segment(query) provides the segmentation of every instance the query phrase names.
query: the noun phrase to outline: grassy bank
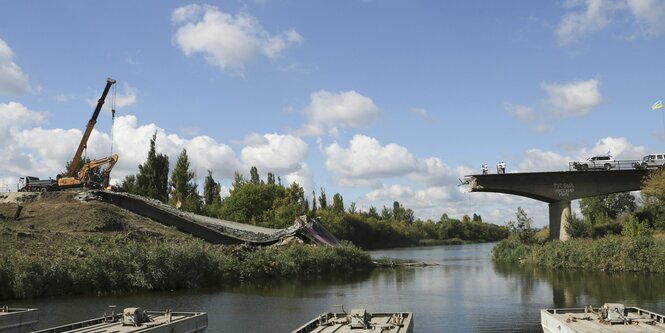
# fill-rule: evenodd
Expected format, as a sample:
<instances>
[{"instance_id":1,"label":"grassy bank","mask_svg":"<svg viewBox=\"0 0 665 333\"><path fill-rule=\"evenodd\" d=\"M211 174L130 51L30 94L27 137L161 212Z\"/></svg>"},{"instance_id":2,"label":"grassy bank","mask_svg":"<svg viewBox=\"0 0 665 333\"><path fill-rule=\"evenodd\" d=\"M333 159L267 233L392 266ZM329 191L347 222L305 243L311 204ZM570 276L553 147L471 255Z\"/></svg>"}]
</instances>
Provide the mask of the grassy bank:
<instances>
[{"instance_id":1,"label":"grassy bank","mask_svg":"<svg viewBox=\"0 0 665 333\"><path fill-rule=\"evenodd\" d=\"M572 269L645 272L665 272L665 241L659 238L647 237L632 238L619 236L610 236L598 239L574 239L563 242L556 241L532 244L525 244L513 237L502 241L494 247L492 255L494 261L503 262L515 262L538 265L538 266L556 269Z\"/></svg>"},{"instance_id":2,"label":"grassy bank","mask_svg":"<svg viewBox=\"0 0 665 333\"><path fill-rule=\"evenodd\" d=\"M234 247L211 245L198 240L185 240L175 243L151 240L137 243L122 234L109 237L99 236L86 246L55 252L45 256L18 250L9 251L0 255L0 299L25 298L63 295L112 293L145 290L168 290L222 285L223 283L279 277L299 277L334 273L338 275L368 268L372 265L370 256L355 247L348 245L332 248L327 248L296 244L278 248L254 248L239 246Z\"/></svg>"}]
</instances>

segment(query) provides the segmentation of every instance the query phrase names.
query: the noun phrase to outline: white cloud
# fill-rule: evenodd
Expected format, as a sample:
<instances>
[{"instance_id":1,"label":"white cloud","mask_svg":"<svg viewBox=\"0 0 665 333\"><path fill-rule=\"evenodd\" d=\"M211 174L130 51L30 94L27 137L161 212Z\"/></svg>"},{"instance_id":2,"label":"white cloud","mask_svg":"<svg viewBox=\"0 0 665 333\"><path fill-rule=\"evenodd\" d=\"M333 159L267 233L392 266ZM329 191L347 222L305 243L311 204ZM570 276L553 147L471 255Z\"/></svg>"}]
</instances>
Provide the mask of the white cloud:
<instances>
[{"instance_id":1,"label":"white cloud","mask_svg":"<svg viewBox=\"0 0 665 333\"><path fill-rule=\"evenodd\" d=\"M557 153L545 151L538 149L528 149L523 159L519 164L519 172L555 171L563 171L568 170L568 163L573 160L569 157L563 156Z\"/></svg>"},{"instance_id":2,"label":"white cloud","mask_svg":"<svg viewBox=\"0 0 665 333\"><path fill-rule=\"evenodd\" d=\"M308 136L322 136L326 134L337 136L338 131L338 127L345 127L358 128L370 125L379 118L381 112L371 99L362 95L355 91L351 91L335 93L322 90L311 94L310 99L310 105L304 110L305 114L309 117L308 121L298 133L299 135Z\"/></svg>"},{"instance_id":3,"label":"white cloud","mask_svg":"<svg viewBox=\"0 0 665 333\"><path fill-rule=\"evenodd\" d=\"M343 186L366 185L375 187L379 185L380 178L398 177L406 175L417 170L418 161L406 148L396 144L381 145L378 140L364 135L356 135L350 140L348 148L342 148L336 141L328 146L325 151L327 156L326 165L327 169L334 174L334 181Z\"/></svg>"},{"instance_id":4,"label":"white cloud","mask_svg":"<svg viewBox=\"0 0 665 333\"><path fill-rule=\"evenodd\" d=\"M556 31L560 44L565 45L576 41L580 38L591 33L601 30L607 26L611 21L611 12L616 5L614 1L606 0L588 0L584 1L565 1L566 7L573 8L578 7L582 5L586 5L586 9L582 12L567 13L563 18Z\"/></svg>"},{"instance_id":5,"label":"white cloud","mask_svg":"<svg viewBox=\"0 0 665 333\"><path fill-rule=\"evenodd\" d=\"M523 159L519 164L519 172L548 171L565 171L569 169L569 162L583 160L595 155L602 155L610 152L615 160L631 160L640 159L647 154L647 149L643 146L636 146L623 137L606 137L597 141L593 147L589 148L581 148L570 152L573 156L564 156L554 152L543 151L539 149L529 149L526 153Z\"/></svg>"},{"instance_id":6,"label":"white cloud","mask_svg":"<svg viewBox=\"0 0 665 333\"><path fill-rule=\"evenodd\" d=\"M21 95L25 92L28 87L28 77L17 64L13 62L13 52L6 42L0 39L0 95L12 95L16 96Z\"/></svg>"},{"instance_id":7,"label":"white cloud","mask_svg":"<svg viewBox=\"0 0 665 333\"><path fill-rule=\"evenodd\" d=\"M309 197L312 192L315 188L314 183L314 179L312 171L310 167L305 163L301 163L300 168L294 172L290 173L285 176L286 180L285 186L287 186L294 182L295 182L302 187L304 191L305 197Z\"/></svg>"},{"instance_id":8,"label":"white cloud","mask_svg":"<svg viewBox=\"0 0 665 333\"><path fill-rule=\"evenodd\" d=\"M435 186L450 185L456 183L456 178L454 175L452 170L440 159L436 157L430 157L418 161L417 169L408 176L411 180L423 183L428 186Z\"/></svg>"},{"instance_id":9,"label":"white cloud","mask_svg":"<svg viewBox=\"0 0 665 333\"><path fill-rule=\"evenodd\" d=\"M582 116L592 112L593 108L600 104L602 100L599 87L600 81L595 79L584 81L579 81L561 84L552 83L554 84L541 83L541 87L546 91L548 98L543 102L543 110L537 110L529 106L518 105L514 105L510 103L504 103L503 107L505 111L523 122L530 124L535 132L541 133L548 132L555 121L563 118L576 117Z\"/></svg>"},{"instance_id":10,"label":"white cloud","mask_svg":"<svg viewBox=\"0 0 665 333\"><path fill-rule=\"evenodd\" d=\"M627 0L628 6L638 23L647 34L654 35L659 35L665 33L665 20L663 19L665 16L665 2L658 0Z\"/></svg>"},{"instance_id":11,"label":"white cloud","mask_svg":"<svg viewBox=\"0 0 665 333\"><path fill-rule=\"evenodd\" d=\"M278 175L290 174L298 171L303 168L301 165L307 156L308 146L302 139L291 135L282 135L274 133L270 134L264 134L263 136L253 135L245 141L249 144L241 150L241 157L247 170L253 166L263 173L271 172Z\"/></svg>"},{"instance_id":12,"label":"white cloud","mask_svg":"<svg viewBox=\"0 0 665 333\"><path fill-rule=\"evenodd\" d=\"M665 33L665 22L662 18L665 14L665 2L658 0L569 0L564 2L564 7L570 10L563 17L556 30L556 34L561 45L567 45L578 41L588 35L603 30L615 22L621 23L628 22L636 24L646 36L658 36ZM582 8L581 12L576 8Z\"/></svg>"},{"instance_id":13,"label":"white cloud","mask_svg":"<svg viewBox=\"0 0 665 333\"><path fill-rule=\"evenodd\" d=\"M600 82L596 79L585 81L581 81L564 84L549 84L543 83L541 85L549 95L548 104L553 108L549 111L558 116L563 117L581 116L588 113L601 102L601 97L599 89Z\"/></svg>"},{"instance_id":14,"label":"white cloud","mask_svg":"<svg viewBox=\"0 0 665 333\"><path fill-rule=\"evenodd\" d=\"M504 108L507 112L522 121L531 121L535 119L535 111L530 107L518 105L513 105L509 103L505 103Z\"/></svg>"},{"instance_id":15,"label":"white cloud","mask_svg":"<svg viewBox=\"0 0 665 333\"><path fill-rule=\"evenodd\" d=\"M195 53L202 53L209 64L224 70L230 68L241 68L260 53L272 58L279 56L287 48L295 44L301 44L303 40L302 36L293 29L274 35L264 30L256 18L245 13L240 13L235 15L224 13L215 6L191 4L174 10L172 14L172 21L178 28L173 38L174 42L182 51L185 55L189 56Z\"/></svg>"}]
</instances>

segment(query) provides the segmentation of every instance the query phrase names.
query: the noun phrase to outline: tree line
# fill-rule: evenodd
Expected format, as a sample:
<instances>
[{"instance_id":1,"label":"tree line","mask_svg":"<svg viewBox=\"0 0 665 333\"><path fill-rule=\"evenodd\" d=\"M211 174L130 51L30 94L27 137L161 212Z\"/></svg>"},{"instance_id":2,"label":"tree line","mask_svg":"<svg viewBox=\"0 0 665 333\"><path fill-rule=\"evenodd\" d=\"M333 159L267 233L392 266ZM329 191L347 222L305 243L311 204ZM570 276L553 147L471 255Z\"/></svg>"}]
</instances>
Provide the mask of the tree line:
<instances>
[{"instance_id":1,"label":"tree line","mask_svg":"<svg viewBox=\"0 0 665 333\"><path fill-rule=\"evenodd\" d=\"M157 152L155 147L156 133L150 141L150 147L146 161L140 166L138 174L126 176L121 186L124 191L159 200L186 211L222 219L272 228L282 228L292 225L296 216L305 215L319 218L322 224L338 238L350 241L361 247L369 249L373 248L454 243L498 241L508 236L508 227L483 222L481 215L465 216L461 219L454 219L443 213L438 221L416 219L413 210L395 201L391 207L384 206L380 210L373 206L365 211L359 209L353 201L346 207L341 194L335 193L329 202L325 189L321 187L318 194L312 190L311 201L306 198L304 189L297 183L283 184L281 178L269 172L265 180L261 179L256 167L251 167L249 179L237 171L234 176L229 195L222 199L220 194L221 184L214 179L212 170L208 170L203 183L203 192L199 194L195 173L191 171L187 150L182 150L169 177L169 157Z\"/></svg>"}]
</instances>

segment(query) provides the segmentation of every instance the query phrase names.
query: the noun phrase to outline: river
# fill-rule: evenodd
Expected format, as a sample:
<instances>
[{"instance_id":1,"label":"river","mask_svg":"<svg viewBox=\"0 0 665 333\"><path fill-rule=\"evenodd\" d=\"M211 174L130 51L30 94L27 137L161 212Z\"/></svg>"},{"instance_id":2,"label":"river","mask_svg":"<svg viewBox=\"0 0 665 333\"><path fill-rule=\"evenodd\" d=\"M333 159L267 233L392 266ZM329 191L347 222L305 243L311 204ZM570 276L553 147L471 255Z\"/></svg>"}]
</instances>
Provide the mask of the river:
<instances>
[{"instance_id":1,"label":"river","mask_svg":"<svg viewBox=\"0 0 665 333\"><path fill-rule=\"evenodd\" d=\"M246 284L216 289L145 293L122 295L74 297L11 301L4 304L15 307L35 307L40 309L39 329L100 316L111 304L119 308L137 306L152 310L208 311L209 317L209 332L289 332L323 312L339 310L339 304L347 309L366 308L370 311L409 311L414 313L415 332L542 332L539 323L539 309L555 307L582 307L588 304L599 306L606 302L618 302L665 314L665 275L658 274L558 271L491 263L490 252L494 244L475 244L469 245L392 249L371 252L372 256L411 259L438 264L434 266L391 269L378 269L370 273L336 278L321 278L304 281L285 281L257 284Z\"/></svg>"}]
</instances>

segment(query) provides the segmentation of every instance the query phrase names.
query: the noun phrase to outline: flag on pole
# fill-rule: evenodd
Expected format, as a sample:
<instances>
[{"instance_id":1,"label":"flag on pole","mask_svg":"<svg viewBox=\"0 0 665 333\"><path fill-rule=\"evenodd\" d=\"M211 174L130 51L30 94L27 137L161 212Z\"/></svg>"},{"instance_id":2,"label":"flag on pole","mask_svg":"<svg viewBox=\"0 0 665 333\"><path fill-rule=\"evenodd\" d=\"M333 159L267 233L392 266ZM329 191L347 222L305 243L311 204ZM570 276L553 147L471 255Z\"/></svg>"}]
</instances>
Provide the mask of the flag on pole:
<instances>
[{"instance_id":1,"label":"flag on pole","mask_svg":"<svg viewBox=\"0 0 665 333\"><path fill-rule=\"evenodd\" d=\"M663 100L660 100L658 101L651 106L652 110L655 110L660 109L664 107L663 102Z\"/></svg>"}]
</instances>

